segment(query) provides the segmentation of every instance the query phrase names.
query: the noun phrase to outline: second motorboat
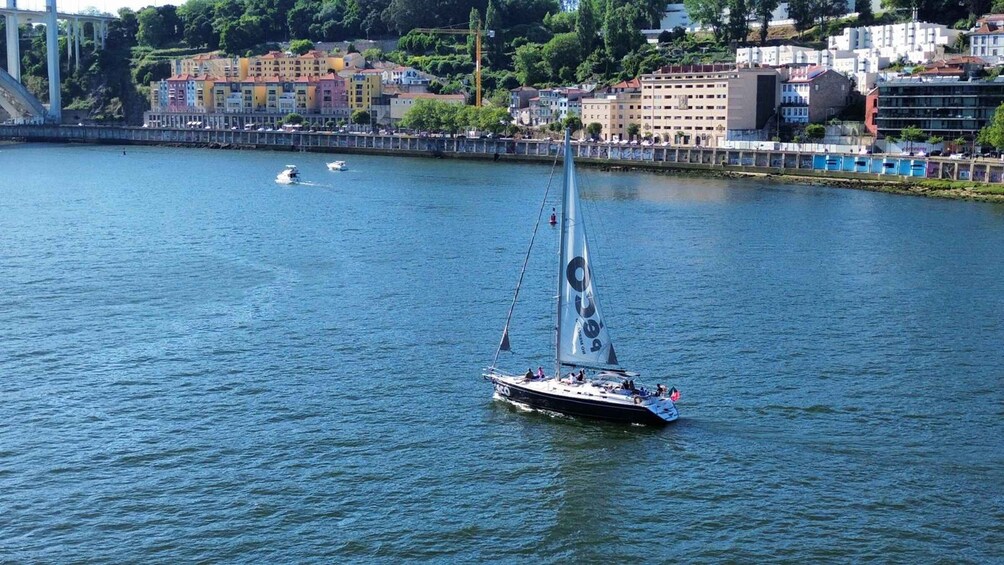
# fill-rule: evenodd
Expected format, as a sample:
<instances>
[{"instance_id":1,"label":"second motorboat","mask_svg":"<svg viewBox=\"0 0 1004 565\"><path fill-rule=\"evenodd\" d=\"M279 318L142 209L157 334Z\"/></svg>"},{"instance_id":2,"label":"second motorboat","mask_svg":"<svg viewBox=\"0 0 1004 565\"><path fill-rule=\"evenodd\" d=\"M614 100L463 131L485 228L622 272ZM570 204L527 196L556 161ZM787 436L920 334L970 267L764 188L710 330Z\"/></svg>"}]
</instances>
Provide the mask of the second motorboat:
<instances>
[{"instance_id":1,"label":"second motorboat","mask_svg":"<svg viewBox=\"0 0 1004 565\"><path fill-rule=\"evenodd\" d=\"M345 161L335 161L327 163L328 170L333 171L343 171L347 170L347 165Z\"/></svg>"},{"instance_id":2,"label":"second motorboat","mask_svg":"<svg viewBox=\"0 0 1004 565\"><path fill-rule=\"evenodd\" d=\"M298 184L300 181L299 171L295 165L286 165L285 169L277 175L275 182L281 184Z\"/></svg>"}]
</instances>

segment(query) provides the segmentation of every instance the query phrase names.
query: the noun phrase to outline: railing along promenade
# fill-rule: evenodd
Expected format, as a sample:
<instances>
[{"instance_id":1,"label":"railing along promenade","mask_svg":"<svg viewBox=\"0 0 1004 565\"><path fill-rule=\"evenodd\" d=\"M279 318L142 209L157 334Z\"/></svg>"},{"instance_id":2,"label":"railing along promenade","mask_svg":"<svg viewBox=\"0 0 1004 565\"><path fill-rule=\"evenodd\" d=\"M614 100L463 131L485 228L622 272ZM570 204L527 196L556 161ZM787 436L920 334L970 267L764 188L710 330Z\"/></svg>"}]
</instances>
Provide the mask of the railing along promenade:
<instances>
[{"instance_id":1,"label":"railing along promenade","mask_svg":"<svg viewBox=\"0 0 1004 565\"><path fill-rule=\"evenodd\" d=\"M292 151L473 158L504 160L551 161L559 150L558 142L550 140L510 139L468 139L461 137L436 137L347 133L142 128L136 127L29 125L0 125L0 139L40 142L66 142L210 147L236 149L264 149ZM1004 183L1004 161L983 159L957 159L887 155L854 155L830 153L735 149L577 142L573 149L579 162L612 167L697 170L744 173L779 174L826 178L901 181L905 182L926 178Z\"/></svg>"}]
</instances>

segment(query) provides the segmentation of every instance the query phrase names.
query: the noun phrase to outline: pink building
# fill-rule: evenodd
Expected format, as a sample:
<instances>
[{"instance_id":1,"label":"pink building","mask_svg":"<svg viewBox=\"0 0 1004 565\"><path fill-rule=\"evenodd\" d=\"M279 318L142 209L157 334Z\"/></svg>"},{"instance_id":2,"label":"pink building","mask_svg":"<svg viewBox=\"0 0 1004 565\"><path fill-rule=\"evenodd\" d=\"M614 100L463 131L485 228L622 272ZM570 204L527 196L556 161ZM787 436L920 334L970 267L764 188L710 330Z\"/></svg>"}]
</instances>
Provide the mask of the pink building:
<instances>
[{"instance_id":1,"label":"pink building","mask_svg":"<svg viewBox=\"0 0 1004 565\"><path fill-rule=\"evenodd\" d=\"M195 77L185 74L178 76L166 79L167 89L166 107L168 111L184 111L194 104L189 102L187 95L189 81Z\"/></svg>"},{"instance_id":2,"label":"pink building","mask_svg":"<svg viewBox=\"0 0 1004 565\"><path fill-rule=\"evenodd\" d=\"M318 106L321 114L330 115L347 116L350 114L349 110L347 90L346 85L346 79L332 73L328 73L319 77L317 84L319 105Z\"/></svg>"}]
</instances>

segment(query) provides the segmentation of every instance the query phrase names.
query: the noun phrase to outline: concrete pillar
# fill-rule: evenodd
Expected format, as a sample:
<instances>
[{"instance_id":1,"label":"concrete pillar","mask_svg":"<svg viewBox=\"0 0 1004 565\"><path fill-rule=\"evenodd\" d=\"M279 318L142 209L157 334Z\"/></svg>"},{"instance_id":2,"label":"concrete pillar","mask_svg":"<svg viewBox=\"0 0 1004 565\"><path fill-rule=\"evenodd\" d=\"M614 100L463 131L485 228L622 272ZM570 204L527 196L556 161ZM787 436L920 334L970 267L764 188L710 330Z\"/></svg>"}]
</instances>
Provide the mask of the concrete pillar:
<instances>
[{"instance_id":1,"label":"concrete pillar","mask_svg":"<svg viewBox=\"0 0 1004 565\"><path fill-rule=\"evenodd\" d=\"M78 19L74 19L72 29L73 33L74 55L74 61L75 69L79 70L80 62L80 45L82 41L82 25Z\"/></svg>"},{"instance_id":2,"label":"concrete pillar","mask_svg":"<svg viewBox=\"0 0 1004 565\"><path fill-rule=\"evenodd\" d=\"M61 120L60 70L59 65L58 40L58 22L56 0L46 0L46 13L47 61L49 85L49 98L50 102L49 117L58 124Z\"/></svg>"},{"instance_id":3,"label":"concrete pillar","mask_svg":"<svg viewBox=\"0 0 1004 565\"><path fill-rule=\"evenodd\" d=\"M16 14L6 15L5 21L6 27L7 63L8 72L15 80L20 81L20 61L18 19ZM6 4L8 8L13 9L17 8L16 0L7 0Z\"/></svg>"},{"instance_id":4,"label":"concrete pillar","mask_svg":"<svg viewBox=\"0 0 1004 565\"><path fill-rule=\"evenodd\" d=\"M5 17L6 29L7 61L7 66L8 72L15 80L20 81L20 61L18 19L17 15L12 14ZM8 4L13 3L9 1Z\"/></svg>"}]
</instances>

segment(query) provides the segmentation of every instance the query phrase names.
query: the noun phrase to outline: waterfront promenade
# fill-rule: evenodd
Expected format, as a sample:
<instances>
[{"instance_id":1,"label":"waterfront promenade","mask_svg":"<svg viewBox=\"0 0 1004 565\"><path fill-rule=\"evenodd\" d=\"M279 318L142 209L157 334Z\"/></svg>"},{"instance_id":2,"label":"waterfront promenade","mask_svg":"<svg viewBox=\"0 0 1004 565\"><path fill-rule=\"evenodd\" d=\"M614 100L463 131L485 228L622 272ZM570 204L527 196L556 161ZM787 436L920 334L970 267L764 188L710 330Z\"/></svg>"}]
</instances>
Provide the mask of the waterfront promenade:
<instances>
[{"instance_id":1,"label":"waterfront promenade","mask_svg":"<svg viewBox=\"0 0 1004 565\"><path fill-rule=\"evenodd\" d=\"M497 160L551 161L558 151L558 142L551 140L508 139L469 139L462 137L439 137L350 133L261 131L90 126L0 125L0 139L36 142L64 142L196 146L230 149L262 149L295 151L492 159ZM691 147L654 145L650 146L588 142L577 142L574 151L579 162L602 166L650 169L710 171L726 173L787 175L828 179L850 179L910 184L922 179L934 179L996 184L1004 183L1004 162L984 159L960 160L900 155L873 155Z\"/></svg>"}]
</instances>

